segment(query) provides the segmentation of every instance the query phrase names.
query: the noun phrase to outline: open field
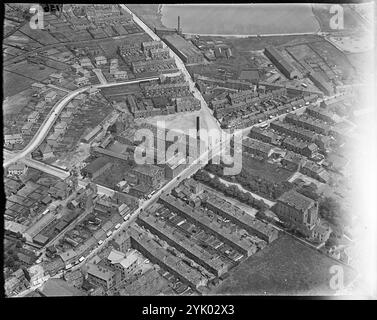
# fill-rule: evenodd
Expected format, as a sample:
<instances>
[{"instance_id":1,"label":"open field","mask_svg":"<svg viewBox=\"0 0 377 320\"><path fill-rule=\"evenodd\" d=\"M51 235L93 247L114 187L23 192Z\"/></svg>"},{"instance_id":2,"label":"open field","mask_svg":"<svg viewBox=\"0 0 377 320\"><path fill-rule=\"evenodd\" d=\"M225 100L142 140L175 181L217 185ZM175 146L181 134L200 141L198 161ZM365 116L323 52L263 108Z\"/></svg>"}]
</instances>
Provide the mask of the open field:
<instances>
[{"instance_id":1,"label":"open field","mask_svg":"<svg viewBox=\"0 0 377 320\"><path fill-rule=\"evenodd\" d=\"M48 76L56 71L55 69L45 66L44 65L42 70L39 65L32 63L28 63L25 61L23 62L7 66L6 71L14 72L27 78L33 79L33 80L37 81L41 81L47 78Z\"/></svg>"},{"instance_id":2,"label":"open field","mask_svg":"<svg viewBox=\"0 0 377 320\"><path fill-rule=\"evenodd\" d=\"M4 44L8 44L22 47L24 46L28 46L30 50L31 49L38 48L42 46L42 45L33 40L25 35L19 31L17 31L10 36L4 39Z\"/></svg>"},{"instance_id":3,"label":"open field","mask_svg":"<svg viewBox=\"0 0 377 320\"><path fill-rule=\"evenodd\" d=\"M326 295L335 294L335 292L329 285L331 277L330 268L338 263L334 260L299 242L288 235L282 235L263 250L250 257L244 262L230 272L230 277L223 282L219 287L214 290L213 294L256 294L279 295L287 294L296 295ZM348 267L343 266L344 274L344 284L346 285L352 281L356 275L355 271Z\"/></svg>"},{"instance_id":4,"label":"open field","mask_svg":"<svg viewBox=\"0 0 377 320\"><path fill-rule=\"evenodd\" d=\"M3 90L4 100L6 97L10 97L19 93L20 92L25 90L29 88L32 83L36 81L23 77L23 76L8 72L4 71L3 74L4 85Z\"/></svg>"},{"instance_id":5,"label":"open field","mask_svg":"<svg viewBox=\"0 0 377 320\"><path fill-rule=\"evenodd\" d=\"M283 168L276 167L275 165L270 164L267 162L263 162L256 160L249 156L243 155L243 169L249 174L255 176L260 176L269 181L276 183L287 181L293 174L292 172Z\"/></svg>"},{"instance_id":6,"label":"open field","mask_svg":"<svg viewBox=\"0 0 377 320\"><path fill-rule=\"evenodd\" d=\"M4 100L3 105L3 115L12 114L16 114L20 113L23 108L29 103L31 95L32 90L31 89L27 89L15 95L7 97L8 98Z\"/></svg>"},{"instance_id":7,"label":"open field","mask_svg":"<svg viewBox=\"0 0 377 320\"><path fill-rule=\"evenodd\" d=\"M52 36L50 34L48 31L46 31L38 29L31 29L29 23L27 23L19 30L31 38L40 43L44 45L54 44L60 42Z\"/></svg>"}]
</instances>

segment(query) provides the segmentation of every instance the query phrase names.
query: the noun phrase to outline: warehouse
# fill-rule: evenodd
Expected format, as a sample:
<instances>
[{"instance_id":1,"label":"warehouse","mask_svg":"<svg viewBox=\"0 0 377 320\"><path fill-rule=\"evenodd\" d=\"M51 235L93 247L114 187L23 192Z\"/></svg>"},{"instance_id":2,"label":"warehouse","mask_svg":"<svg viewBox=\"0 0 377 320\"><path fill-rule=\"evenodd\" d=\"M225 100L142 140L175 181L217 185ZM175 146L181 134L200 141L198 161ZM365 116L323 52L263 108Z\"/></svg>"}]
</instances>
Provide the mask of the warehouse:
<instances>
[{"instance_id":1,"label":"warehouse","mask_svg":"<svg viewBox=\"0 0 377 320\"><path fill-rule=\"evenodd\" d=\"M265 48L264 53L279 70L281 72L288 78L291 79L295 79L300 78L300 74L276 49L276 48L272 46L269 46Z\"/></svg>"},{"instance_id":2,"label":"warehouse","mask_svg":"<svg viewBox=\"0 0 377 320\"><path fill-rule=\"evenodd\" d=\"M194 46L191 42L186 40L180 36L176 34L172 35L166 35L163 39L170 48L182 59L184 63L190 64L195 63L202 63L204 59L202 54L199 49Z\"/></svg>"}]
</instances>

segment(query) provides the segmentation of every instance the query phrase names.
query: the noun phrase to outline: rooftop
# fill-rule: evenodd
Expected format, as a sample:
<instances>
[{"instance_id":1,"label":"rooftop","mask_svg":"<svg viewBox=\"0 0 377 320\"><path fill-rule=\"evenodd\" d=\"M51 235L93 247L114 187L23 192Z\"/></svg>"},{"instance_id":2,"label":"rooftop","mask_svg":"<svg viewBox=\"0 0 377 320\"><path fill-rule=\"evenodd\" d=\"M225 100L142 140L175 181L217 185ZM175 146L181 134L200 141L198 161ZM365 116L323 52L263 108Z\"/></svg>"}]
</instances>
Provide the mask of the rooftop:
<instances>
[{"instance_id":1,"label":"rooftop","mask_svg":"<svg viewBox=\"0 0 377 320\"><path fill-rule=\"evenodd\" d=\"M283 194L278 200L278 201L296 209L302 212L303 212L311 208L315 203L315 201L293 190L292 190Z\"/></svg>"},{"instance_id":2,"label":"rooftop","mask_svg":"<svg viewBox=\"0 0 377 320\"><path fill-rule=\"evenodd\" d=\"M114 272L107 268L103 266L99 266L98 264L94 264L90 263L88 264L87 265L87 270L88 274L105 281L109 281L114 275Z\"/></svg>"}]
</instances>

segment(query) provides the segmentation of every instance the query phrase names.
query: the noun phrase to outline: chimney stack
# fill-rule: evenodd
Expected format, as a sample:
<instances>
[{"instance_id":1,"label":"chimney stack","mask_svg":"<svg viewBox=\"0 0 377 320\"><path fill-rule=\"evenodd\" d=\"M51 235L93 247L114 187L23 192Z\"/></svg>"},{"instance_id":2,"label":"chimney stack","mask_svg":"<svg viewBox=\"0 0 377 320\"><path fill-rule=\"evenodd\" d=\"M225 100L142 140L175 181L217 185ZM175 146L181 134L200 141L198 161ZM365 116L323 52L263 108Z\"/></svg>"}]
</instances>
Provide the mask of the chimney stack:
<instances>
[{"instance_id":1,"label":"chimney stack","mask_svg":"<svg viewBox=\"0 0 377 320\"><path fill-rule=\"evenodd\" d=\"M178 16L178 33L180 33L180 16Z\"/></svg>"}]
</instances>

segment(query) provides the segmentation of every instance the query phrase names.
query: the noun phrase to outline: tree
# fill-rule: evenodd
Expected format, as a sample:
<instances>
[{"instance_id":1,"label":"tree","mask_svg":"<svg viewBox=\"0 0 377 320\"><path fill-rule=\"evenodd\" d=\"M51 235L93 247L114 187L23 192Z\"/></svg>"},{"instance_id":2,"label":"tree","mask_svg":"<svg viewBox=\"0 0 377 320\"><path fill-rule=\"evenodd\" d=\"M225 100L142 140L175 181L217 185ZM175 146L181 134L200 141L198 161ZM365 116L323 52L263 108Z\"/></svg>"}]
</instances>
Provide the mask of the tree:
<instances>
[{"instance_id":1,"label":"tree","mask_svg":"<svg viewBox=\"0 0 377 320\"><path fill-rule=\"evenodd\" d=\"M331 222L334 222L337 218L339 214L340 210L340 206L338 202L333 198L329 197L324 197L321 202L320 200L319 207L319 213L321 217Z\"/></svg>"},{"instance_id":2,"label":"tree","mask_svg":"<svg viewBox=\"0 0 377 320\"><path fill-rule=\"evenodd\" d=\"M331 233L327 241L326 242L326 247L330 248L336 246L340 245L339 244L339 240L336 236L334 232L331 232Z\"/></svg>"}]
</instances>

